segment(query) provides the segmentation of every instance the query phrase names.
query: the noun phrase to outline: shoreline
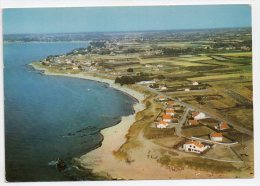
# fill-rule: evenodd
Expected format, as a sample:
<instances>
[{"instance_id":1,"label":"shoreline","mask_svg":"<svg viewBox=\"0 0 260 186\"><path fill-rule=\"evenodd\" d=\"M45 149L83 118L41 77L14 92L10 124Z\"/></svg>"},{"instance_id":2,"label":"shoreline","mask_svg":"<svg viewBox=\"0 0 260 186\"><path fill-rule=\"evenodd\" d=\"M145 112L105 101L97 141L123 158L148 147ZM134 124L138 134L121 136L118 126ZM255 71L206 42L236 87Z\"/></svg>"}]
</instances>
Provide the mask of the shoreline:
<instances>
[{"instance_id":1,"label":"shoreline","mask_svg":"<svg viewBox=\"0 0 260 186\"><path fill-rule=\"evenodd\" d=\"M196 179L229 178L234 178L234 174L223 174L220 172L214 172L186 167L181 167L175 166L172 168L165 166L159 162L157 158L158 150L158 145L147 139L140 133L134 142L141 145L131 149L128 152L132 161L130 162L124 160L114 154L120 149L122 145L129 145L127 142L126 136L130 134L131 136L131 131L129 128L140 121L136 119L136 115L141 112L145 112L146 108L143 102L146 98L145 95L125 86L116 85L113 80L107 79L100 77L95 77L88 74L62 74L49 72L49 70L44 68L38 67L34 64L29 64L37 70L40 70L43 74L78 78L95 81L108 84L109 86L129 95L140 101L133 105L134 113L128 116L123 116L118 124L101 130L100 132L103 137L103 141L100 142L101 146L98 147L79 157L73 159L76 166L87 174L89 174L102 179L103 180L148 180L175 179ZM178 153L174 158L181 160ZM171 152L169 151L165 151L166 154Z\"/></svg>"},{"instance_id":2,"label":"shoreline","mask_svg":"<svg viewBox=\"0 0 260 186\"><path fill-rule=\"evenodd\" d=\"M135 117L137 113L145 109L145 105L142 103L145 98L145 94L136 91L128 87L119 85L114 83L114 80L106 79L85 74L62 74L49 72L48 69L42 68L37 66L33 64L28 64L36 70L41 71L45 75L50 75L67 77L76 78L94 81L107 84L108 86L125 94L131 97L137 101L132 107L134 111L133 113L127 116L122 116L120 122L110 127L105 128L100 131L101 135L103 136L103 140L99 143L102 145L90 151L78 158L74 158L78 165L84 169L89 170L91 169L93 173L99 174L103 171L100 171L99 166L95 163L100 161L104 163L103 158L107 159L109 162L109 159L114 158L113 152L119 149L126 141L126 136L131 125L136 121ZM107 175L110 173L107 171ZM104 157L105 153L106 157Z\"/></svg>"}]
</instances>

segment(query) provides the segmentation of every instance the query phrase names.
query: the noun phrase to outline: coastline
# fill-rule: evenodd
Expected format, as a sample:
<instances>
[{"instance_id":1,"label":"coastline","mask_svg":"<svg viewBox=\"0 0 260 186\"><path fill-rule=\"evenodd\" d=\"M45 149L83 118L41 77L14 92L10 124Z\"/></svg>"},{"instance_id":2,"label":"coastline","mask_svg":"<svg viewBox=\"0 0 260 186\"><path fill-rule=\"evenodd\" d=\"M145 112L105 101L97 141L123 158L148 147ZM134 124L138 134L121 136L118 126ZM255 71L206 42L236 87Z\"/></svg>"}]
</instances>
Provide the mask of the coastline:
<instances>
[{"instance_id":1,"label":"coastline","mask_svg":"<svg viewBox=\"0 0 260 186\"><path fill-rule=\"evenodd\" d=\"M98 174L102 174L102 170L100 170L100 164L97 162L102 162L102 166L106 167L104 164L107 159L107 163L110 164L109 160L114 159L115 161L119 161L114 158L113 152L119 149L121 145L123 145L126 141L126 136L131 125L136 121L135 117L137 113L145 109L145 105L142 103L145 98L145 95L141 93L131 89L125 86L121 86L114 83L114 80L106 79L85 74L64 74L49 72L48 69L42 68L37 66L33 64L29 64L36 70L42 71L44 75L50 75L68 77L84 79L104 83L109 85L109 87L113 88L139 101L133 105L134 113L130 115L122 117L120 122L111 127L105 128L100 131L101 135L103 136L103 140L100 146L87 153L79 158L75 158L75 160L79 166L85 169L90 169L93 173ZM106 171L107 177L110 171ZM112 167L108 165L110 169Z\"/></svg>"},{"instance_id":2,"label":"coastline","mask_svg":"<svg viewBox=\"0 0 260 186\"><path fill-rule=\"evenodd\" d=\"M210 171L192 169L188 167L180 167L176 166L172 169L159 163L157 159L151 156L157 156L158 150L158 145L147 139L140 132L135 142L139 143L140 146L132 149L128 151L131 158L132 162L128 162L119 158L114 155L123 145L128 145L127 142L126 136L130 134L129 128L140 121L136 119L136 115L141 112L145 112L146 108L143 102L146 98L145 95L125 86L116 85L113 80L107 79L100 77L96 77L86 74L67 74L53 73L46 69L33 64L30 64L33 68L42 72L46 75L64 76L96 81L107 84L111 87L137 99L139 102L133 105L134 113L128 116L123 116L120 122L111 127L105 128L99 132L104 136L100 146L85 154L78 158L74 158L74 162L77 167L88 174L95 176L104 180L136 180L179 179L227 178L233 178L235 177L231 174L214 173ZM178 154L174 158L181 160Z\"/></svg>"}]
</instances>

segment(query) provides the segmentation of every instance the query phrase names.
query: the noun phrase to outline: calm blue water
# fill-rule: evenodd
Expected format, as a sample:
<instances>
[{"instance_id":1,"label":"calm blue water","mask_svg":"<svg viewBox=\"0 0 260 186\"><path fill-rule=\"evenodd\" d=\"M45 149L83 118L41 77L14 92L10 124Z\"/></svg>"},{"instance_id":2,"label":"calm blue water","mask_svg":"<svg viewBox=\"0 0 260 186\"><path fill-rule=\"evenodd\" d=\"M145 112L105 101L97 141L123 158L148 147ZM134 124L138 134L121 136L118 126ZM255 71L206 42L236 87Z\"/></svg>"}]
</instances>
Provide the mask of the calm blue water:
<instances>
[{"instance_id":1,"label":"calm blue water","mask_svg":"<svg viewBox=\"0 0 260 186\"><path fill-rule=\"evenodd\" d=\"M5 129L6 177L8 181L43 181L68 180L77 179L71 177L66 174L58 172L55 167L47 164L59 157L64 159L67 163L73 158L81 155L97 147L102 139L102 137L99 132L100 129L114 125L120 120L121 116L128 115L133 112L132 107L134 100L126 95L113 89L109 88L104 84L91 81L63 77L45 76L29 68L27 64L46 57L51 54L60 54L65 53L75 48L87 46L87 44L81 43L28 43L19 44L4 44L4 85L5 107Z\"/></svg>"}]
</instances>

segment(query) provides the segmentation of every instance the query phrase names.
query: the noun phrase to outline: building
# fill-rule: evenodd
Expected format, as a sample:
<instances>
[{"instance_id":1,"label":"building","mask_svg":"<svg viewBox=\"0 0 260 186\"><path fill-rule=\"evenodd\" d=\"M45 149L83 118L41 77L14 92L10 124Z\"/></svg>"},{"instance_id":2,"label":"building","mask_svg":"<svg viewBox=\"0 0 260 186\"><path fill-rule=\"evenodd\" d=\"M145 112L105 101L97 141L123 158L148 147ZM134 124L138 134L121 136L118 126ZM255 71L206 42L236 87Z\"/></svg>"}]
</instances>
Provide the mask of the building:
<instances>
[{"instance_id":1,"label":"building","mask_svg":"<svg viewBox=\"0 0 260 186\"><path fill-rule=\"evenodd\" d=\"M193 84L192 85L196 86L200 84L196 81L191 83Z\"/></svg>"},{"instance_id":2,"label":"building","mask_svg":"<svg viewBox=\"0 0 260 186\"><path fill-rule=\"evenodd\" d=\"M223 140L223 136L222 133L214 132L213 131L210 135L210 139L213 141L214 141L218 142Z\"/></svg>"},{"instance_id":3,"label":"building","mask_svg":"<svg viewBox=\"0 0 260 186\"><path fill-rule=\"evenodd\" d=\"M199 124L197 120L188 120L188 124L191 126L194 126Z\"/></svg>"},{"instance_id":4,"label":"building","mask_svg":"<svg viewBox=\"0 0 260 186\"><path fill-rule=\"evenodd\" d=\"M158 88L161 90L167 90L167 87L163 85Z\"/></svg>"},{"instance_id":5,"label":"building","mask_svg":"<svg viewBox=\"0 0 260 186\"><path fill-rule=\"evenodd\" d=\"M196 120L205 119L206 118L206 114L202 112L192 112L192 117Z\"/></svg>"},{"instance_id":6,"label":"building","mask_svg":"<svg viewBox=\"0 0 260 186\"><path fill-rule=\"evenodd\" d=\"M168 123L164 121L160 121L156 126L158 128L166 128L168 125Z\"/></svg>"},{"instance_id":7,"label":"building","mask_svg":"<svg viewBox=\"0 0 260 186\"><path fill-rule=\"evenodd\" d=\"M215 128L219 130L224 130L229 129L229 127L227 123L227 122L224 121L222 122L217 126Z\"/></svg>"},{"instance_id":8,"label":"building","mask_svg":"<svg viewBox=\"0 0 260 186\"><path fill-rule=\"evenodd\" d=\"M172 122L172 116L167 114L164 114L163 117L163 121L168 122L168 123Z\"/></svg>"},{"instance_id":9,"label":"building","mask_svg":"<svg viewBox=\"0 0 260 186\"><path fill-rule=\"evenodd\" d=\"M158 97L158 100L161 101L166 101L167 100L166 97L161 95L161 96Z\"/></svg>"},{"instance_id":10,"label":"building","mask_svg":"<svg viewBox=\"0 0 260 186\"><path fill-rule=\"evenodd\" d=\"M198 141L192 140L190 140L186 142L183 145L183 149L187 152L191 152L198 153L198 154L203 152L210 147L207 145L205 145Z\"/></svg>"},{"instance_id":11,"label":"building","mask_svg":"<svg viewBox=\"0 0 260 186\"><path fill-rule=\"evenodd\" d=\"M201 112L194 111L193 113L192 111L192 116L193 118L199 114Z\"/></svg>"},{"instance_id":12,"label":"building","mask_svg":"<svg viewBox=\"0 0 260 186\"><path fill-rule=\"evenodd\" d=\"M165 110L165 114L173 116L175 115L174 109L170 108L168 108Z\"/></svg>"},{"instance_id":13,"label":"building","mask_svg":"<svg viewBox=\"0 0 260 186\"><path fill-rule=\"evenodd\" d=\"M183 90L187 92L191 90L189 88L185 88L185 89Z\"/></svg>"},{"instance_id":14,"label":"building","mask_svg":"<svg viewBox=\"0 0 260 186\"><path fill-rule=\"evenodd\" d=\"M137 83L142 85L146 84L152 84L157 83L153 80L149 81L141 81Z\"/></svg>"}]
</instances>

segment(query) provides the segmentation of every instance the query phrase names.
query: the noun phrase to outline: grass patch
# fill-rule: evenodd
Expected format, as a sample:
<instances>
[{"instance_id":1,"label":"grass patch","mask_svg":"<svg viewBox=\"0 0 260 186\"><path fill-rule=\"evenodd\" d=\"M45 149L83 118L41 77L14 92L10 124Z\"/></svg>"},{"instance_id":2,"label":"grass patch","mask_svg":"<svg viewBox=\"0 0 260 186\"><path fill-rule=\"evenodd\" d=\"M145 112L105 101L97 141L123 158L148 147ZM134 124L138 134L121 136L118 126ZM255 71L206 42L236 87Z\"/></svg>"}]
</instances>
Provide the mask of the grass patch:
<instances>
[{"instance_id":1,"label":"grass patch","mask_svg":"<svg viewBox=\"0 0 260 186\"><path fill-rule=\"evenodd\" d=\"M180 158L182 159L171 158L171 156L167 155L163 155L159 160L158 158L158 162L164 166L168 167L169 168L179 167L180 168L188 168L196 170L205 171L215 172L218 173L234 171L238 171L238 169L230 163L221 163L217 161L207 159L197 158L196 157L192 158Z\"/></svg>"}]
</instances>

